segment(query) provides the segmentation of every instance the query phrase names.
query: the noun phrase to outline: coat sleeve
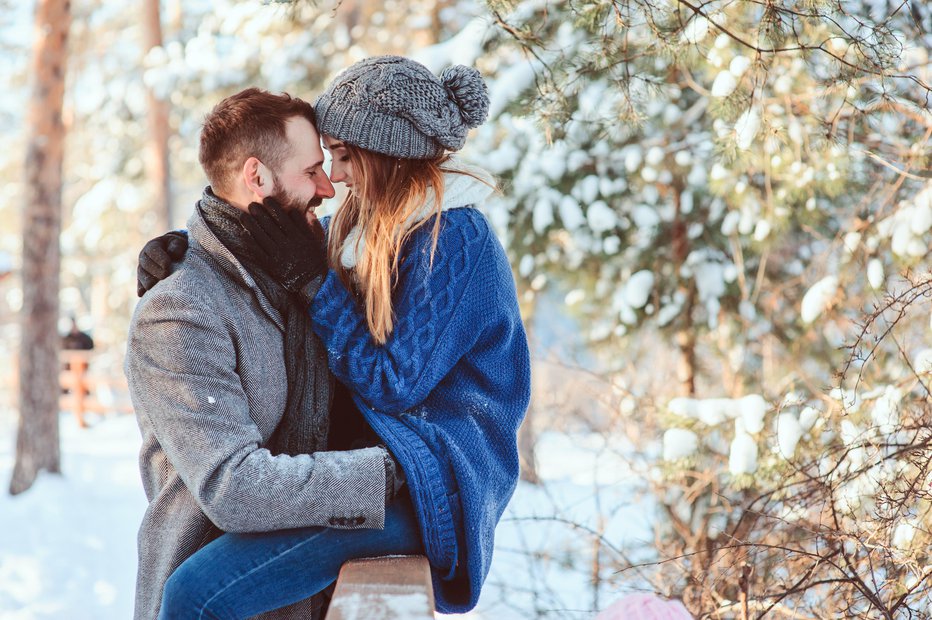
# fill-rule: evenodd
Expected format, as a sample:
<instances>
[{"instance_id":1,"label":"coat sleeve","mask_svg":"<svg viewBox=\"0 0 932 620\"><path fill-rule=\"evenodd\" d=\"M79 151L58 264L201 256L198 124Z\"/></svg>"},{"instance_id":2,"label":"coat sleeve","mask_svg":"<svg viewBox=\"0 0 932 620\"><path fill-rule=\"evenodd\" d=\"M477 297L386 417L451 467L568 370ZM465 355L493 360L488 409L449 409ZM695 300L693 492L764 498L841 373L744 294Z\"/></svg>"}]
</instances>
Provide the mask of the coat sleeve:
<instances>
[{"instance_id":1,"label":"coat sleeve","mask_svg":"<svg viewBox=\"0 0 932 620\"><path fill-rule=\"evenodd\" d=\"M133 319L125 366L142 432L153 432L167 458L206 515L224 532L254 532L310 526L383 528L385 473L382 448L291 456L274 455L260 446L262 435L249 414L247 398L236 370L237 356L230 333L204 304L176 291L152 291Z\"/></svg>"},{"instance_id":2,"label":"coat sleeve","mask_svg":"<svg viewBox=\"0 0 932 620\"><path fill-rule=\"evenodd\" d=\"M422 402L464 354L472 348L481 333L487 315L480 306L473 287L481 286L480 266L486 254L486 245L494 239L483 217L477 213L444 220L436 251L431 265L431 224L426 225L414 235L399 271L399 281L393 296L394 324L392 333L383 345L376 344L371 335L362 309L334 272L328 274L317 294L310 309L314 330L326 345L331 371L372 409L395 415L410 409Z\"/></svg>"}]
</instances>

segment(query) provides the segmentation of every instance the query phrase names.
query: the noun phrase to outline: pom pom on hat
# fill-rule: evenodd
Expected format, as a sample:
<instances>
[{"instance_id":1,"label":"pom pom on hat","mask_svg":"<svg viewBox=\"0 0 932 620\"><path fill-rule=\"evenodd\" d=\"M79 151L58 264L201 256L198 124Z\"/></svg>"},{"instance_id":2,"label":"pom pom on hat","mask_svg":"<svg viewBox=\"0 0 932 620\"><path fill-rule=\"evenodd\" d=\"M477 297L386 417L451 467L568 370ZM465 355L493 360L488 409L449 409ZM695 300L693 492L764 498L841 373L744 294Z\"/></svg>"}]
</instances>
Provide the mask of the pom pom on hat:
<instances>
[{"instance_id":1,"label":"pom pom on hat","mask_svg":"<svg viewBox=\"0 0 932 620\"><path fill-rule=\"evenodd\" d=\"M468 127L473 128L483 124L488 116L490 104L488 88L477 69L463 65L454 65L444 70L440 77L451 98L457 105Z\"/></svg>"}]
</instances>

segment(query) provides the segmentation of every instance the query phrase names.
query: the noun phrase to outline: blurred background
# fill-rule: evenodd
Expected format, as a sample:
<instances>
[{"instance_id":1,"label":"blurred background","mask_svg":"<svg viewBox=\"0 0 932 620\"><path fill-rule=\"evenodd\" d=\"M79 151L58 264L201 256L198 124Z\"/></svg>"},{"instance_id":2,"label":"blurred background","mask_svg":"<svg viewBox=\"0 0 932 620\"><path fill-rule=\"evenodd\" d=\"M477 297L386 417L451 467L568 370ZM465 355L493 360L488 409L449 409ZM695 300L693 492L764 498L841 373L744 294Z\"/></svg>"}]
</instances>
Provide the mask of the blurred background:
<instances>
[{"instance_id":1,"label":"blurred background","mask_svg":"<svg viewBox=\"0 0 932 620\"><path fill-rule=\"evenodd\" d=\"M930 109L932 9L918 1L450 0L363 2L0 0L0 137L0 476L7 487L0 496L0 618L124 618L132 616L136 529L145 506L135 461L139 438L121 369L127 329L136 300L135 258L146 240L185 223L206 182L196 158L201 119L221 99L251 85L312 100L339 70L366 56L389 53L412 56L438 73L452 63L477 66L491 88L490 120L472 134L462 155L497 175L503 192L482 207L510 254L534 358L534 395L521 435L522 481L498 531L495 561L474 618L589 618L628 591L651 591L682 599L697 618L932 617L930 509L932 486L932 256L932 115Z\"/></svg>"}]
</instances>

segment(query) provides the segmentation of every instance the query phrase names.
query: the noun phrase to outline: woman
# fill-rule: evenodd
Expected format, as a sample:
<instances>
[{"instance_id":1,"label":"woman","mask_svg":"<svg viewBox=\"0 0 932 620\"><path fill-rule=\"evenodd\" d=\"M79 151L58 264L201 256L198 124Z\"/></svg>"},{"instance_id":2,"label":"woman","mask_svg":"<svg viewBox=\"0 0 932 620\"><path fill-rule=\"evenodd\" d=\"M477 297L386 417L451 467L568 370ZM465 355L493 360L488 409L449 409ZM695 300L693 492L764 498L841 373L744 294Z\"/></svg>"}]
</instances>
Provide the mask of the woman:
<instances>
[{"instance_id":1,"label":"woman","mask_svg":"<svg viewBox=\"0 0 932 620\"><path fill-rule=\"evenodd\" d=\"M400 553L424 553L431 564L437 610L447 613L465 612L475 605L490 565L495 527L515 487L518 473L516 432L528 405L530 389L529 356L511 271L504 250L475 204L492 194L493 184L485 171L461 165L448 156L463 147L468 130L485 121L489 103L486 87L477 71L460 65L446 70L439 79L418 62L385 55L361 61L340 74L315 104L318 128L333 157L332 181L345 183L350 192L329 223L327 247L276 204L252 205L242 224L266 251L260 262L274 278L309 301L313 328L327 348L331 371L350 391L365 419L399 462L407 488L387 511L385 531L348 531L314 528L256 535L224 535L187 560L166 587L162 614L189 613L193 608L237 618L237 601L256 597L256 583L275 583L262 593L264 609L248 608L248 614L276 608L318 592L334 580L343 561L359 557ZM173 582L192 582L176 576L210 572L210 580L192 591L172 592ZM325 274L313 271L325 252L331 269ZM307 252L281 252L299 243Z\"/></svg>"}]
</instances>

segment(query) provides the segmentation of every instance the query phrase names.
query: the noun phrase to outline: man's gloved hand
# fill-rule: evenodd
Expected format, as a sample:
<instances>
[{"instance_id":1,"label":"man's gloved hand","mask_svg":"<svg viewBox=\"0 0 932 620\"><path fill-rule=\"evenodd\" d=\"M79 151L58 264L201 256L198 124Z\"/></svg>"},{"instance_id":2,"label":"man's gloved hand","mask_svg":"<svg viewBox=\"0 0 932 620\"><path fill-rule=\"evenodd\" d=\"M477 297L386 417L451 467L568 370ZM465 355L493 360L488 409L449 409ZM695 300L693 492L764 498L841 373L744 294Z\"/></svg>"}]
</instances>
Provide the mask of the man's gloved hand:
<instances>
[{"instance_id":1,"label":"man's gloved hand","mask_svg":"<svg viewBox=\"0 0 932 620\"><path fill-rule=\"evenodd\" d=\"M300 294L309 302L312 295L307 290L307 284L317 277L325 274L327 270L327 255L323 228L315 219L313 224L309 223L305 213L297 209L286 212L276 200L267 197L262 204L252 203L248 206L248 212L241 215L240 222L255 242L256 259L270 275L290 292Z\"/></svg>"},{"instance_id":2,"label":"man's gloved hand","mask_svg":"<svg viewBox=\"0 0 932 620\"><path fill-rule=\"evenodd\" d=\"M137 270L137 294L140 298L160 281L165 279L172 273L174 264L181 261L187 251L188 245L187 233L182 231L171 231L147 242L139 254Z\"/></svg>"}]
</instances>

